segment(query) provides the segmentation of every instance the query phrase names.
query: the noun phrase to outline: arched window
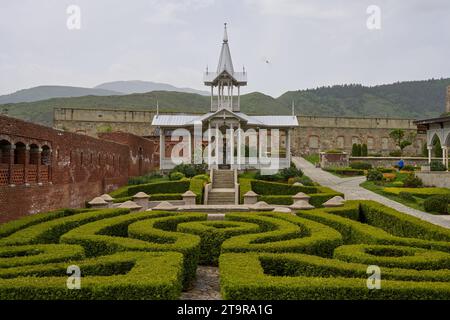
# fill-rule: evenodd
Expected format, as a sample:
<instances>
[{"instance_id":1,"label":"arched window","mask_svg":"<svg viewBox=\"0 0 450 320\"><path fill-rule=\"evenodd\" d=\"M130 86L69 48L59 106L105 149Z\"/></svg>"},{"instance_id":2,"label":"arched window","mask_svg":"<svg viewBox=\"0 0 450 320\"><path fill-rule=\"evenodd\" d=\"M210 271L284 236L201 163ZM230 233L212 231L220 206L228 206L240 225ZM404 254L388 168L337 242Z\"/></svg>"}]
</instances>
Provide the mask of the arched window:
<instances>
[{"instance_id":1,"label":"arched window","mask_svg":"<svg viewBox=\"0 0 450 320\"><path fill-rule=\"evenodd\" d=\"M0 163L7 164L11 163L10 162L11 143L9 141L5 140L1 140L0 143Z\"/></svg>"},{"instance_id":2,"label":"arched window","mask_svg":"<svg viewBox=\"0 0 450 320\"><path fill-rule=\"evenodd\" d=\"M361 144L361 141L359 137L355 136L353 136L352 139L352 145L357 144Z\"/></svg>"},{"instance_id":3,"label":"arched window","mask_svg":"<svg viewBox=\"0 0 450 320\"><path fill-rule=\"evenodd\" d=\"M388 150L389 148L389 139L387 137L383 137L381 141L382 141L382 150Z\"/></svg>"},{"instance_id":4,"label":"arched window","mask_svg":"<svg viewBox=\"0 0 450 320\"><path fill-rule=\"evenodd\" d=\"M14 156L14 164L25 164L26 152L26 146L25 144L21 142L17 142L15 145Z\"/></svg>"},{"instance_id":5,"label":"arched window","mask_svg":"<svg viewBox=\"0 0 450 320\"><path fill-rule=\"evenodd\" d=\"M51 164L51 152L49 147L48 146L44 146L42 147L41 160L41 165L46 165L50 166Z\"/></svg>"}]
</instances>

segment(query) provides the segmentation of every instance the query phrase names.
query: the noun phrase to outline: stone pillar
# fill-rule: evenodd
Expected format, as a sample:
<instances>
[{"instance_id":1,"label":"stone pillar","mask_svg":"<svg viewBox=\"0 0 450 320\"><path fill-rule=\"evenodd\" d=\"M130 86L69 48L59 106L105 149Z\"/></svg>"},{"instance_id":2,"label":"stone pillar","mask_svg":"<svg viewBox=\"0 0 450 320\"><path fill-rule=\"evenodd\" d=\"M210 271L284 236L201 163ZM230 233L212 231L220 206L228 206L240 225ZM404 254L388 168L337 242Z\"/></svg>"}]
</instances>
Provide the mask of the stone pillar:
<instances>
[{"instance_id":1,"label":"stone pillar","mask_svg":"<svg viewBox=\"0 0 450 320\"><path fill-rule=\"evenodd\" d=\"M25 147L24 172L24 183L26 186L29 185L28 180L28 169L30 158L30 147L31 146L27 145Z\"/></svg>"},{"instance_id":2,"label":"stone pillar","mask_svg":"<svg viewBox=\"0 0 450 320\"><path fill-rule=\"evenodd\" d=\"M211 86L211 112L213 112L213 98L214 96L213 91L214 93L213 89L214 87L212 84Z\"/></svg>"},{"instance_id":3,"label":"stone pillar","mask_svg":"<svg viewBox=\"0 0 450 320\"><path fill-rule=\"evenodd\" d=\"M134 203L146 210L149 208L149 200L150 196L147 194L143 192L139 192L132 197Z\"/></svg>"},{"instance_id":4,"label":"stone pillar","mask_svg":"<svg viewBox=\"0 0 450 320\"><path fill-rule=\"evenodd\" d=\"M446 165L446 161L448 149L446 146L443 146L441 147L442 151L442 162L445 166Z\"/></svg>"},{"instance_id":5,"label":"stone pillar","mask_svg":"<svg viewBox=\"0 0 450 320\"><path fill-rule=\"evenodd\" d=\"M14 157L15 145L11 144L10 148L9 163L9 184L12 185L13 185L13 173L14 161Z\"/></svg>"},{"instance_id":6,"label":"stone pillar","mask_svg":"<svg viewBox=\"0 0 450 320\"><path fill-rule=\"evenodd\" d=\"M253 190L252 192L251 190L244 194L244 205L252 205L257 203L257 200L258 194L256 194Z\"/></svg>"},{"instance_id":7,"label":"stone pillar","mask_svg":"<svg viewBox=\"0 0 450 320\"><path fill-rule=\"evenodd\" d=\"M431 166L432 156L432 151L433 147L431 146L429 146L427 147L428 151L428 162Z\"/></svg>"},{"instance_id":8,"label":"stone pillar","mask_svg":"<svg viewBox=\"0 0 450 320\"><path fill-rule=\"evenodd\" d=\"M165 139L164 128L160 127L160 169L162 169L163 163L163 161L165 157Z\"/></svg>"},{"instance_id":9,"label":"stone pillar","mask_svg":"<svg viewBox=\"0 0 450 320\"><path fill-rule=\"evenodd\" d=\"M42 185L40 177L40 172L42 157L42 148L40 147L38 148L37 159L37 164L36 168L37 172L37 176L36 181L38 185Z\"/></svg>"},{"instance_id":10,"label":"stone pillar","mask_svg":"<svg viewBox=\"0 0 450 320\"><path fill-rule=\"evenodd\" d=\"M187 205L195 205L196 203L196 194L189 190L182 194L183 200L186 206Z\"/></svg>"}]
</instances>

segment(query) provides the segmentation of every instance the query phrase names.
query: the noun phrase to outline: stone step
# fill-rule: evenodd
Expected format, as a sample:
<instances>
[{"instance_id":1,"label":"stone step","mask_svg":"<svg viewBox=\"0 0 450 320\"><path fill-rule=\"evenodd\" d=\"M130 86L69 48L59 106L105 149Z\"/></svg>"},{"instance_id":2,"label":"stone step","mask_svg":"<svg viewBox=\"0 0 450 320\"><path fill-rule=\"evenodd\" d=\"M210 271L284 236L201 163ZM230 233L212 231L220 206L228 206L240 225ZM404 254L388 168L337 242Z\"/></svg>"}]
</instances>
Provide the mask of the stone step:
<instances>
[{"instance_id":1,"label":"stone step","mask_svg":"<svg viewBox=\"0 0 450 320\"><path fill-rule=\"evenodd\" d=\"M208 205L233 205L235 204L234 200L209 200L208 198Z\"/></svg>"}]
</instances>

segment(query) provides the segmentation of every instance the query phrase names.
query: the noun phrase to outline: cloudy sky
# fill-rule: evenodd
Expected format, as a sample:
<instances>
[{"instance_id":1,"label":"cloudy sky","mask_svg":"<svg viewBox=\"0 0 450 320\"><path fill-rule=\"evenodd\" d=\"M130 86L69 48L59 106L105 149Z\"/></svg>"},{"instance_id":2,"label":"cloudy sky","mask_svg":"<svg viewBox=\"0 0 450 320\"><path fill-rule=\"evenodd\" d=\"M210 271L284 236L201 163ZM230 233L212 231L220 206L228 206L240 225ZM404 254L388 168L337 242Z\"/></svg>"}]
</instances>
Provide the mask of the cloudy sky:
<instances>
[{"instance_id":1,"label":"cloudy sky","mask_svg":"<svg viewBox=\"0 0 450 320\"><path fill-rule=\"evenodd\" d=\"M336 84L357 83L372 85L408 80L450 77L450 1L444 0L238 0L0 0L0 94L10 93L17 90L39 85L67 85L91 87L103 82L119 80L149 80L202 89L202 73L208 64L213 70L217 64L223 31L223 23L228 21L231 52L236 70L245 65L249 78L248 91L260 91L276 97L286 91ZM71 4L80 7L81 26L80 30L69 30L67 26L68 14L67 9ZM369 29L367 7L377 5L381 11L381 29Z\"/></svg>"}]
</instances>

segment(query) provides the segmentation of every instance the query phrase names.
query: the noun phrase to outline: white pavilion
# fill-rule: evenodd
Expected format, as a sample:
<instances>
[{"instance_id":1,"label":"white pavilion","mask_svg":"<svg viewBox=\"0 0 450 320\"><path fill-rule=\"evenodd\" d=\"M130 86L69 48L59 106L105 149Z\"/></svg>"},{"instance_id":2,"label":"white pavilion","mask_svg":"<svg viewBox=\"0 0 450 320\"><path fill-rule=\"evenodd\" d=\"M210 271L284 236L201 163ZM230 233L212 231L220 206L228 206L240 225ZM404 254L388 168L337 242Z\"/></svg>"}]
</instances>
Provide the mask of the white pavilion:
<instances>
[{"instance_id":1,"label":"white pavilion","mask_svg":"<svg viewBox=\"0 0 450 320\"><path fill-rule=\"evenodd\" d=\"M211 97L210 112L202 115L196 114L161 114L157 112L151 124L158 129L160 136L160 169L165 170L171 169L179 163L207 163L210 169L236 169L241 170L251 168L262 169L266 168L279 169L289 167L291 162L291 130L299 125L297 118L294 114L290 115L248 115L240 111L241 104L240 95L242 87L247 85L247 73L243 67L242 73L235 71L230 51L226 23L225 25L223 41L217 68L214 72L207 69L204 75L204 84L210 87ZM179 141L181 137L180 147L173 152L167 150L169 141Z\"/></svg>"}]
</instances>

